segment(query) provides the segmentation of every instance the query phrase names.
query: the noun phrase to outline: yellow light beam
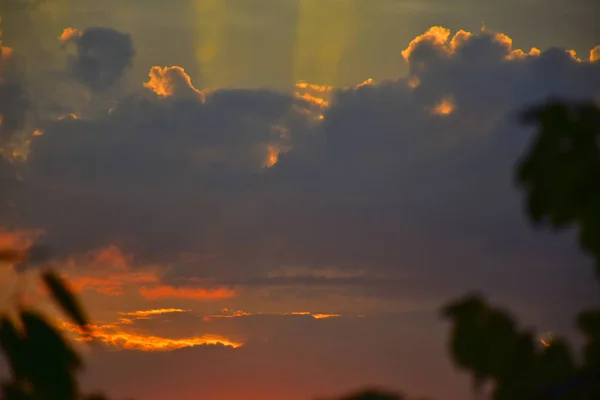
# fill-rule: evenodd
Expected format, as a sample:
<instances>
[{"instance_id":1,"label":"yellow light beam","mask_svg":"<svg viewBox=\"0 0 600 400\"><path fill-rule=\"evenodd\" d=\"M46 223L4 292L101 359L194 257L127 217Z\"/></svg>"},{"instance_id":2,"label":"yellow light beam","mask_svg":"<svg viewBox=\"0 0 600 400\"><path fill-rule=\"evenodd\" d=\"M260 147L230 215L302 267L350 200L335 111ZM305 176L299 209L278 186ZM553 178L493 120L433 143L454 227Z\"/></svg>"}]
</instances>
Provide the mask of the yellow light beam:
<instances>
[{"instance_id":1,"label":"yellow light beam","mask_svg":"<svg viewBox=\"0 0 600 400\"><path fill-rule=\"evenodd\" d=\"M293 78L295 83L301 81L307 81L336 86L338 72L338 65L344 53L355 35L356 7L354 0L300 0L298 4L298 17L296 31L296 37Z\"/></svg>"}]
</instances>

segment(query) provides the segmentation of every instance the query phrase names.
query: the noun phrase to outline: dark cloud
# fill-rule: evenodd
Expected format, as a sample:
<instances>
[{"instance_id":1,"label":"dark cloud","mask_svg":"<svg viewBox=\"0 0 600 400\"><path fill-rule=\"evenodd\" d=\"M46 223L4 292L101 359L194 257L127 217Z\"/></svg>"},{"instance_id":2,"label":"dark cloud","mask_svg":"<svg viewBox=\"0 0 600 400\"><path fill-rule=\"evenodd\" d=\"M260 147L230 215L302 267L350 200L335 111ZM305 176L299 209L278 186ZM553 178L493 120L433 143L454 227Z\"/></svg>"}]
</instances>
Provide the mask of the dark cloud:
<instances>
[{"instance_id":1,"label":"dark cloud","mask_svg":"<svg viewBox=\"0 0 600 400\"><path fill-rule=\"evenodd\" d=\"M12 48L4 45L0 37L0 148L12 139L23 126L30 107L30 103L26 91L26 87L23 74L18 60Z\"/></svg>"},{"instance_id":2,"label":"dark cloud","mask_svg":"<svg viewBox=\"0 0 600 400\"><path fill-rule=\"evenodd\" d=\"M76 53L69 61L69 71L72 77L94 91L101 91L116 83L122 76L127 68L131 66L134 55L133 43L129 34L122 33L111 28L99 27L92 27L84 30L80 35L74 35L67 39L76 45Z\"/></svg>"},{"instance_id":3,"label":"dark cloud","mask_svg":"<svg viewBox=\"0 0 600 400\"><path fill-rule=\"evenodd\" d=\"M577 252L573 236L533 233L523 216L521 195L512 186L512 166L527 147L531 132L518 127L510 116L526 104L551 96L578 98L598 96L600 63L580 62L564 51L550 50L534 57L513 51L508 38L485 31L479 35L416 41L408 61L413 76L337 92L322 124L316 126L308 104L285 93L251 90L223 90L196 97L180 87L187 82L182 72L163 76L176 82L175 94L153 92L151 87L121 100L114 110L99 119L60 121L47 126L45 135L33 139L18 216L6 215L6 219L46 228L48 242L62 250L57 253L83 252L117 243L140 260L175 264L171 279L196 276L251 285L275 267L290 265L368 270L367 275L346 286L360 287L374 296L442 300L476 287L507 301L544 306L544 302L570 310L593 293L584 268L587 260ZM182 250L212 256L200 262L180 261L178 255ZM277 154L274 166L264 168L274 150ZM563 266L582 264L577 273ZM530 290L531 280L536 280L536 294ZM374 276L384 276L387 282L377 281Z\"/></svg>"}]
</instances>

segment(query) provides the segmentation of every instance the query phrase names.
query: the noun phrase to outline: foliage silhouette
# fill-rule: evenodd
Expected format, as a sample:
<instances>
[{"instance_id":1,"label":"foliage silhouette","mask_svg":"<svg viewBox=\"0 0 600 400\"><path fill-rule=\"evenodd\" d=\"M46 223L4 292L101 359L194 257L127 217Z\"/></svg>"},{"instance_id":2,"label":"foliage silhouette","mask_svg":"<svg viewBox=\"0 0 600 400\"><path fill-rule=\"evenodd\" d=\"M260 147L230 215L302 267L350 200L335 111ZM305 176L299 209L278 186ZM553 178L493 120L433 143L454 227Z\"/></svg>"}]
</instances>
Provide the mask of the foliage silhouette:
<instances>
[{"instance_id":1,"label":"foliage silhouette","mask_svg":"<svg viewBox=\"0 0 600 400\"><path fill-rule=\"evenodd\" d=\"M491 398L495 400L596 400L600 399L600 309L582 312L576 321L585 338L582 363L576 362L567 343L556 338L543 347L531 332L519 329L513 318L505 311L489 306L479 294L472 294L443 307L442 315L452 322L450 352L455 364L471 373L475 391L479 393L487 382L493 384ZM523 113L522 121L527 124L537 124L538 132L532 147L516 168L517 181L525 190L528 215L535 224L548 221L551 229L558 230L574 224L578 225L580 246L595 258L596 273L600 278L600 109L592 103L569 103L551 101ZM81 395L75 374L82 369L82 361L60 332L36 312L19 306L16 322L8 315L0 316L0 345L11 367L12 379L2 384L2 400L107 400L102 394ZM86 332L89 325L84 311L61 277L51 272L45 272L41 278L63 312ZM376 390L365 390L343 397L339 400L403 400L405 396ZM12 249L0 249L0 262L15 264L27 262L28 258L43 258Z\"/></svg>"},{"instance_id":2,"label":"foliage silhouette","mask_svg":"<svg viewBox=\"0 0 600 400\"><path fill-rule=\"evenodd\" d=\"M476 392L487 382L493 382L492 398L496 400L543 399L587 400L600 399L600 310L582 312L578 319L578 325L586 338L583 363L576 363L567 344L561 340L553 340L545 347L538 346L532 332L520 331L509 314L487 305L479 295L472 295L444 307L442 314L453 322L450 348L455 364L471 372ZM578 223L580 246L595 258L596 273L600 278L600 109L591 102L578 102L568 103L552 100L544 104L525 111L522 115L523 124L537 124L538 132L531 149L516 167L517 183L525 189L527 210L531 221L538 225L546 220L554 231Z\"/></svg>"},{"instance_id":3,"label":"foliage silhouette","mask_svg":"<svg viewBox=\"0 0 600 400\"><path fill-rule=\"evenodd\" d=\"M2 383L2 400L51 400L106 399L98 395L89 397L81 396L75 374L83 367L82 360L59 330L50 323L39 313L18 305L16 321L8 315L0 316L0 345L10 366L12 379ZM50 293L65 314L83 329L87 331L88 321L82 308L61 277L50 271L42 273L42 279ZM22 251L0 251L1 262L20 263L28 256Z\"/></svg>"}]
</instances>

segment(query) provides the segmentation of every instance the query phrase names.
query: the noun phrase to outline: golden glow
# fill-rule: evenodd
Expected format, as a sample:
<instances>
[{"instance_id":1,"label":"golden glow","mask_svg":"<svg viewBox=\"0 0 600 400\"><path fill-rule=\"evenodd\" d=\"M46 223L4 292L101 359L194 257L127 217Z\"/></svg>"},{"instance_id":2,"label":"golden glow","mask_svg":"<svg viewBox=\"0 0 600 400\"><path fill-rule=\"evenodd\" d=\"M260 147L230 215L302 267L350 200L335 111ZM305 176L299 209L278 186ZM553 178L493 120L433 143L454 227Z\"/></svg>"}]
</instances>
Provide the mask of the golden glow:
<instances>
[{"instance_id":1,"label":"golden glow","mask_svg":"<svg viewBox=\"0 0 600 400\"><path fill-rule=\"evenodd\" d=\"M547 336L545 339L540 339L540 343L545 347L550 347L552 343L553 340L552 333L548 331Z\"/></svg>"},{"instance_id":2,"label":"golden glow","mask_svg":"<svg viewBox=\"0 0 600 400\"><path fill-rule=\"evenodd\" d=\"M112 245L99 251L81 256L73 256L69 258L63 267L65 277L69 279L75 291L83 291L88 290L110 296L122 296L128 288L135 290L143 297L150 300L165 298L179 298L199 300L220 299L233 297L236 292L232 289L219 287L215 288L187 287L174 287L164 283L162 279L166 269L155 266L132 267L133 257L123 254L119 247Z\"/></svg>"},{"instance_id":3,"label":"golden glow","mask_svg":"<svg viewBox=\"0 0 600 400\"><path fill-rule=\"evenodd\" d=\"M273 167L278 161L281 150L277 147L269 145L268 147L267 145L267 159L265 162L264 167L269 168Z\"/></svg>"},{"instance_id":4,"label":"golden glow","mask_svg":"<svg viewBox=\"0 0 600 400\"><path fill-rule=\"evenodd\" d=\"M432 26L429 30L413 39L405 50L401 51L404 58L409 63L412 54L416 47L423 42L429 42L438 48L444 53L450 56L456 52L461 46L474 35L470 32L460 29L451 39L451 30L440 26ZM541 53L540 49L534 47L529 52L525 52L521 49L512 49L513 41L509 36L501 33L492 33L488 31L482 23L482 32L493 35L494 41L504 46L507 52L506 59L511 60L518 60L527 57L537 56ZM574 60L579 61L574 51L570 50L568 52ZM413 87L410 82L409 86Z\"/></svg>"},{"instance_id":5,"label":"golden glow","mask_svg":"<svg viewBox=\"0 0 600 400\"><path fill-rule=\"evenodd\" d=\"M59 121L66 120L77 120L79 119L77 115L73 113L71 113L59 117L58 119Z\"/></svg>"},{"instance_id":6,"label":"golden glow","mask_svg":"<svg viewBox=\"0 0 600 400\"><path fill-rule=\"evenodd\" d=\"M449 29L439 26L433 26L426 32L418 36L410 42L407 48L401 52L402 55L407 62L410 58L411 54L418 45L423 42L431 42L440 47L445 47L447 43L451 33Z\"/></svg>"},{"instance_id":7,"label":"golden glow","mask_svg":"<svg viewBox=\"0 0 600 400\"><path fill-rule=\"evenodd\" d=\"M467 41L473 36L473 34L467 31L463 30L459 30L450 41L450 49L453 53L454 52ZM481 29L485 29L483 25Z\"/></svg>"},{"instance_id":8,"label":"golden glow","mask_svg":"<svg viewBox=\"0 0 600 400\"><path fill-rule=\"evenodd\" d=\"M81 36L81 32L77 29L70 27L66 27L63 31L59 38L62 41L67 41L75 37L77 37Z\"/></svg>"},{"instance_id":9,"label":"golden glow","mask_svg":"<svg viewBox=\"0 0 600 400\"><path fill-rule=\"evenodd\" d=\"M328 93L333 91L335 87L328 85L320 85L308 83L304 81L300 81L295 84L296 88L300 89L313 91L321 93Z\"/></svg>"},{"instance_id":10,"label":"golden glow","mask_svg":"<svg viewBox=\"0 0 600 400\"><path fill-rule=\"evenodd\" d=\"M306 101L307 102L318 107L320 107L327 108L329 105L329 101L319 97L312 95L309 93L304 93L302 94L296 94L296 97Z\"/></svg>"},{"instance_id":11,"label":"golden glow","mask_svg":"<svg viewBox=\"0 0 600 400\"><path fill-rule=\"evenodd\" d=\"M533 47L532 47L530 51L526 54L523 50L519 49L512 50L506 58L510 60L515 60L513 59L519 60L523 59L527 57L539 56L541 54L541 50L537 48Z\"/></svg>"},{"instance_id":12,"label":"golden glow","mask_svg":"<svg viewBox=\"0 0 600 400\"><path fill-rule=\"evenodd\" d=\"M310 316L315 319L322 319L339 317L342 315L338 314L326 314L320 313L300 312L294 312L290 313L284 313L280 315L293 315Z\"/></svg>"},{"instance_id":13,"label":"golden glow","mask_svg":"<svg viewBox=\"0 0 600 400\"><path fill-rule=\"evenodd\" d=\"M344 53L355 35L356 5L354 1L342 0L303 0L297 2L298 12L293 72L293 78L294 82L306 79L313 81L325 82L330 85L335 85L338 73L338 66Z\"/></svg>"},{"instance_id":14,"label":"golden glow","mask_svg":"<svg viewBox=\"0 0 600 400\"><path fill-rule=\"evenodd\" d=\"M455 109L455 105L453 99L449 97L446 97L437 105L434 108L432 112L436 115L440 115L445 116L449 115L453 113Z\"/></svg>"},{"instance_id":15,"label":"golden glow","mask_svg":"<svg viewBox=\"0 0 600 400\"><path fill-rule=\"evenodd\" d=\"M303 311L292 312L270 313L257 312L257 313L248 312L243 310L231 310L226 308L222 310L220 314L206 315L204 317L205 320L218 319L229 319L234 318L247 317L257 315L285 316L309 316L315 319L325 319L330 318L341 317L341 314L329 313L314 313Z\"/></svg>"},{"instance_id":16,"label":"golden glow","mask_svg":"<svg viewBox=\"0 0 600 400\"><path fill-rule=\"evenodd\" d=\"M174 308L167 308L165 309L154 309L137 311L127 312L119 312L119 315L126 316L132 316L138 319L146 319L151 316L155 315L159 315L173 313L185 313L191 311L189 310L180 309Z\"/></svg>"},{"instance_id":17,"label":"golden glow","mask_svg":"<svg viewBox=\"0 0 600 400\"><path fill-rule=\"evenodd\" d=\"M159 285L152 287L144 287L140 288L140 294L145 298L149 300L168 298L174 298L187 299L202 300L221 299L230 298L235 296L235 290L221 287L212 289L189 287L175 287L168 285Z\"/></svg>"},{"instance_id":18,"label":"golden glow","mask_svg":"<svg viewBox=\"0 0 600 400\"><path fill-rule=\"evenodd\" d=\"M590 54L589 58L590 62L595 62L600 60L600 45L598 45L590 51Z\"/></svg>"},{"instance_id":19,"label":"golden glow","mask_svg":"<svg viewBox=\"0 0 600 400\"><path fill-rule=\"evenodd\" d=\"M144 87L149 89L159 96L164 97L169 97L175 94L181 94L190 93L202 100L204 100L204 94L193 85L189 76L182 67L176 66L167 67L153 66L149 73L149 81L143 83Z\"/></svg>"},{"instance_id":20,"label":"golden glow","mask_svg":"<svg viewBox=\"0 0 600 400\"><path fill-rule=\"evenodd\" d=\"M234 341L218 335L205 335L185 338L175 339L158 336L137 332L129 332L122 330L120 324L90 325L91 335L84 334L79 327L68 322L63 322L59 325L66 331L77 334L76 340L84 342L98 341L122 349L146 351L169 351L189 347L193 347L205 345L221 345L236 348L241 347L243 343Z\"/></svg>"},{"instance_id":21,"label":"golden glow","mask_svg":"<svg viewBox=\"0 0 600 400\"><path fill-rule=\"evenodd\" d=\"M365 86L369 86L374 84L374 80L372 78L368 78L368 79L364 81L357 85L356 84L356 88L359 88Z\"/></svg>"},{"instance_id":22,"label":"golden glow","mask_svg":"<svg viewBox=\"0 0 600 400\"><path fill-rule=\"evenodd\" d=\"M40 129L36 129L35 131L34 129L33 136L40 136L44 134L44 131Z\"/></svg>"},{"instance_id":23,"label":"golden glow","mask_svg":"<svg viewBox=\"0 0 600 400\"><path fill-rule=\"evenodd\" d=\"M566 51L571 57L574 61L581 62L582 60L577 56L576 51L571 49L572 50L566 50Z\"/></svg>"}]
</instances>

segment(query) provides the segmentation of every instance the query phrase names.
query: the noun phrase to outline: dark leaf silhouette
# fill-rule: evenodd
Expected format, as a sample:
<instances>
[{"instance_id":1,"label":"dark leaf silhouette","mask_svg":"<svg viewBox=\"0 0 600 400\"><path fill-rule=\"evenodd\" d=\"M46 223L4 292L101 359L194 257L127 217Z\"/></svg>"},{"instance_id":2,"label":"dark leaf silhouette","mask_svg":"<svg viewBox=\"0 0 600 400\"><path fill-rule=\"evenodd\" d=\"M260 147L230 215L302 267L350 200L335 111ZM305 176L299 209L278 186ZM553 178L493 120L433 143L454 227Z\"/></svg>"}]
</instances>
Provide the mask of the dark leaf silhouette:
<instances>
[{"instance_id":1,"label":"dark leaf silhouette","mask_svg":"<svg viewBox=\"0 0 600 400\"><path fill-rule=\"evenodd\" d=\"M575 223L579 223L579 237L582 248L592 254L597 260L598 271L600 275L600 110L593 102L568 103L557 101L551 101L541 106L532 108L522 114L523 123L537 125L539 132L531 150L520 162L517 167L517 181L525 190L529 215L534 222L548 221L553 229L563 228Z\"/></svg>"},{"instance_id":2,"label":"dark leaf silhouette","mask_svg":"<svg viewBox=\"0 0 600 400\"><path fill-rule=\"evenodd\" d=\"M84 312L77 299L73 295L62 278L58 275L51 271L48 271L43 274L43 280L55 299L69 317L83 329L87 331L89 322Z\"/></svg>"}]
</instances>

